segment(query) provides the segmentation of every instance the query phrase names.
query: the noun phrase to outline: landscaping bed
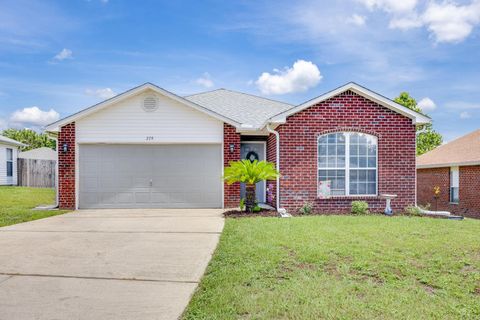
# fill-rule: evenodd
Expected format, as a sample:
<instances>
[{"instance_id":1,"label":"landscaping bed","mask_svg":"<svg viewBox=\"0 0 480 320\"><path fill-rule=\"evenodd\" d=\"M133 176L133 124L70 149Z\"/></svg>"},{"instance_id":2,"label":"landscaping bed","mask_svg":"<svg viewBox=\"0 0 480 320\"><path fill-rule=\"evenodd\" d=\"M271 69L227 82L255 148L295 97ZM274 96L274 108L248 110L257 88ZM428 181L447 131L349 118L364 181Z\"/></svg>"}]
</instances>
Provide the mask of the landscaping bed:
<instances>
[{"instance_id":1,"label":"landscaping bed","mask_svg":"<svg viewBox=\"0 0 480 320\"><path fill-rule=\"evenodd\" d=\"M261 210L257 212L252 212L252 213L244 211L236 210L230 210L223 213L223 214L226 218L230 218L251 217L278 217L278 213L274 210Z\"/></svg>"},{"instance_id":2,"label":"landscaping bed","mask_svg":"<svg viewBox=\"0 0 480 320\"><path fill-rule=\"evenodd\" d=\"M31 210L40 205L55 204L55 189L45 188L14 187L12 186L0 186L0 227L43 218L64 213L69 211L63 210Z\"/></svg>"},{"instance_id":3,"label":"landscaping bed","mask_svg":"<svg viewBox=\"0 0 480 320\"><path fill-rule=\"evenodd\" d=\"M297 217L286 219L270 219L259 217L248 219L227 219L220 242L203 278L184 315L184 319L425 319L480 319L480 221L468 219L461 221L400 216L389 218L377 215L357 216L339 215Z\"/></svg>"}]
</instances>

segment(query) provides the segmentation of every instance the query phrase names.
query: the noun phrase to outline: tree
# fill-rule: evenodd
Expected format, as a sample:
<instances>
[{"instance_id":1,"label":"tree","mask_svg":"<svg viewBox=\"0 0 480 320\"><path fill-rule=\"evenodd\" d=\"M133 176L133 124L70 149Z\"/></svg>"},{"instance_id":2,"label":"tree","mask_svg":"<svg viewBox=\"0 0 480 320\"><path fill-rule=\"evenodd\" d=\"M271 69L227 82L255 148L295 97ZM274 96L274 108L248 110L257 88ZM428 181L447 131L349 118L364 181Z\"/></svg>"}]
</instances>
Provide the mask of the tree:
<instances>
[{"instance_id":1,"label":"tree","mask_svg":"<svg viewBox=\"0 0 480 320\"><path fill-rule=\"evenodd\" d=\"M416 137L417 145L416 154L421 155L437 147L442 144L443 140L442 135L434 130L432 124L428 123L417 127ZM424 113L418 105L416 100L410 96L408 92L401 92L399 96L394 99L394 101L414 111L424 114Z\"/></svg>"},{"instance_id":2,"label":"tree","mask_svg":"<svg viewBox=\"0 0 480 320\"><path fill-rule=\"evenodd\" d=\"M246 193L245 205L248 212L252 212L255 205L256 183L266 180L271 180L275 179L279 176L279 172L275 168L274 162L260 161L255 160L252 162L249 160L245 159L240 161L230 162L228 167L224 168L224 179L229 185L238 182L245 183Z\"/></svg>"},{"instance_id":3,"label":"tree","mask_svg":"<svg viewBox=\"0 0 480 320\"><path fill-rule=\"evenodd\" d=\"M56 150L56 144L55 140L51 139L47 134L43 133L40 134L30 129L7 129L2 132L3 136L16 140L23 143L27 145L27 146L21 148L22 151L25 151L42 147L47 147Z\"/></svg>"}]
</instances>

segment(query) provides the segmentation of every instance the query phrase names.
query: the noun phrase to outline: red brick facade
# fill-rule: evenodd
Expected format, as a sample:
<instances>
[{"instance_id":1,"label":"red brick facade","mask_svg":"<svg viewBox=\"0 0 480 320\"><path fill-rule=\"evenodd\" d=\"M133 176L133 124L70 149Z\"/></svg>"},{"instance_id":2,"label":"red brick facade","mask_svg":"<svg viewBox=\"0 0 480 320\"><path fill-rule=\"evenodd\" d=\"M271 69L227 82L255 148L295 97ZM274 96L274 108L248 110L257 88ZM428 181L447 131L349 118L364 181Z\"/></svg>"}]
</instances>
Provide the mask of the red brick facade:
<instances>
[{"instance_id":1,"label":"red brick facade","mask_svg":"<svg viewBox=\"0 0 480 320\"><path fill-rule=\"evenodd\" d=\"M454 204L450 203L450 167L439 168L417 169L417 203L423 205L430 204L432 209L445 210L457 214L480 219L480 166L463 166L459 168L459 204ZM436 185L440 187L440 194L437 202L433 196L433 189Z\"/></svg>"},{"instance_id":2,"label":"red brick facade","mask_svg":"<svg viewBox=\"0 0 480 320\"><path fill-rule=\"evenodd\" d=\"M339 196L328 199L317 199L317 140L320 135L331 132L342 131L357 131L372 134L378 138L378 194L386 193L399 195L396 199L392 201L392 209L397 212L403 210L406 206L415 204L415 127L412 120L350 91L345 92L304 110L289 117L286 124L279 126L277 130L280 134L280 158L281 163L280 200L281 206L294 214L306 202L312 202L316 213L345 213L350 212L352 200L363 200L368 201L371 211L383 211L385 206L385 200L375 197L357 197Z\"/></svg>"},{"instance_id":3,"label":"red brick facade","mask_svg":"<svg viewBox=\"0 0 480 320\"><path fill-rule=\"evenodd\" d=\"M267 140L266 157L267 161L276 163L276 138L274 134L270 134ZM266 199L268 204L275 207L276 205L276 180L272 180L274 181L267 181L267 195Z\"/></svg>"},{"instance_id":4,"label":"red brick facade","mask_svg":"<svg viewBox=\"0 0 480 320\"><path fill-rule=\"evenodd\" d=\"M350 197L340 196L322 200L317 199L317 138L322 134L339 131L355 131L368 133L378 137L378 194L387 193L399 195L392 203L393 211L401 211L407 206L415 203L415 127L410 119L350 91L348 91L288 117L286 124L281 125L276 129L280 135L281 180L280 185L280 205L293 214L306 202L312 202L316 213L346 213L350 211L352 201L360 199L368 201L372 211L383 211L386 201L376 197ZM59 185L59 207L64 208L75 208L75 122L62 127L58 137ZM223 127L224 151L224 166L228 166L229 162L240 160L241 135L236 132L236 128L225 123ZM238 207L240 198L240 184L229 185L224 183L224 204L226 208ZM270 135L267 140L267 161L276 162L276 139L274 135ZM275 205L275 181L269 181L267 199L270 204ZM68 151L63 153L63 144L68 144Z\"/></svg>"},{"instance_id":5,"label":"red brick facade","mask_svg":"<svg viewBox=\"0 0 480 320\"><path fill-rule=\"evenodd\" d=\"M58 177L59 207L63 209L75 209L75 123L73 122L62 127L58 136ZM68 145L68 151L64 153L63 148L64 143Z\"/></svg>"},{"instance_id":6,"label":"red brick facade","mask_svg":"<svg viewBox=\"0 0 480 320\"><path fill-rule=\"evenodd\" d=\"M236 128L228 124L224 123L224 132L223 136L224 144L224 166L228 166L230 161L236 161L240 159L240 145L241 141L240 134L236 132ZM236 183L231 185L224 183L224 207L229 208L238 207L240 199L240 184ZM233 145L233 151L230 151L230 146Z\"/></svg>"}]
</instances>

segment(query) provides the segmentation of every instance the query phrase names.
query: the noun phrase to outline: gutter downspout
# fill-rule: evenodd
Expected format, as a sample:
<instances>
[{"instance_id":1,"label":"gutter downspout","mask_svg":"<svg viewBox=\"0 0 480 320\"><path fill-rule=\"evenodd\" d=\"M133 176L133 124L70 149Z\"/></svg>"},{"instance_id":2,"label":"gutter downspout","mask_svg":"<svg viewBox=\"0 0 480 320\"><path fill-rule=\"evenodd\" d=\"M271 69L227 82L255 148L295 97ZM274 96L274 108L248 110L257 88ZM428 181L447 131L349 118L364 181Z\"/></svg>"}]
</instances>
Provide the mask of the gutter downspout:
<instances>
[{"instance_id":1,"label":"gutter downspout","mask_svg":"<svg viewBox=\"0 0 480 320\"><path fill-rule=\"evenodd\" d=\"M276 168L280 173L280 137L279 133L270 127L270 123L267 123L266 128L268 132L274 134L276 138L276 163L277 168ZM276 207L278 212L281 213L286 213L286 211L284 208L280 208L280 179L279 175L276 179Z\"/></svg>"},{"instance_id":2,"label":"gutter downspout","mask_svg":"<svg viewBox=\"0 0 480 320\"><path fill-rule=\"evenodd\" d=\"M58 141L58 137L55 137L54 139L56 143L56 153L57 151L56 168L55 183L56 199L55 208L58 208L59 206L59 159L58 154L59 148Z\"/></svg>"},{"instance_id":3,"label":"gutter downspout","mask_svg":"<svg viewBox=\"0 0 480 320\"><path fill-rule=\"evenodd\" d=\"M55 150L57 154L55 166L55 203L54 208L58 208L59 206L59 160L58 153L59 149L58 140L58 136L54 135L49 132L47 132L47 134L51 139L55 141L56 145L56 150Z\"/></svg>"}]
</instances>

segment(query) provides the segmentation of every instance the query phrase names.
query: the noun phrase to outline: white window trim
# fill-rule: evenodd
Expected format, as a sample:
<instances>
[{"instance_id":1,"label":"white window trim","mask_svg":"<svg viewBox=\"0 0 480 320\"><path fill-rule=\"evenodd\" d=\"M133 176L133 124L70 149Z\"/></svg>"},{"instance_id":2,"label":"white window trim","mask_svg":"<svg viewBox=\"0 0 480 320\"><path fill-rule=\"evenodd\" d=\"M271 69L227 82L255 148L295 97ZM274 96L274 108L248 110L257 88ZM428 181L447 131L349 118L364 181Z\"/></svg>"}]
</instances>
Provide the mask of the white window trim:
<instances>
[{"instance_id":1,"label":"white window trim","mask_svg":"<svg viewBox=\"0 0 480 320\"><path fill-rule=\"evenodd\" d=\"M319 186L319 170L345 170L345 195L331 195L331 198L350 198L377 197L379 191L378 178L379 174L378 161L378 137L374 135L362 132L354 131L336 131L318 135L316 141L316 145L317 177L317 191ZM349 187L350 183L350 134L364 134L374 138L376 141L376 155L375 153L376 161L375 165L376 175L376 194L357 194L351 195ZM345 168L320 168L319 163L319 141L320 137L325 136L342 132L345 136ZM367 170L373 168L352 168L355 169L363 169Z\"/></svg>"},{"instance_id":2,"label":"white window trim","mask_svg":"<svg viewBox=\"0 0 480 320\"><path fill-rule=\"evenodd\" d=\"M9 178L13 177L14 173L14 164L13 157L14 159L13 149L11 148L6 148L6 161L7 165L6 170L6 177ZM12 175L8 175L8 163L11 163L12 169ZM10 149L12 159L10 161L8 158L8 153Z\"/></svg>"},{"instance_id":3,"label":"white window trim","mask_svg":"<svg viewBox=\"0 0 480 320\"><path fill-rule=\"evenodd\" d=\"M458 205L460 201L460 195L459 191L460 183L460 170L459 166L451 166L449 172L449 203L451 204ZM457 188L458 190L458 197L457 201L453 201L452 196L452 188ZM457 173L457 186L453 186L452 175L452 174L455 170Z\"/></svg>"}]
</instances>

